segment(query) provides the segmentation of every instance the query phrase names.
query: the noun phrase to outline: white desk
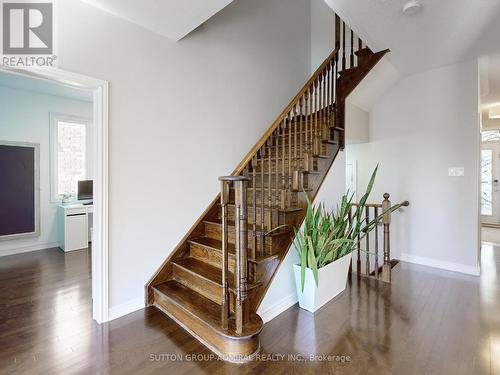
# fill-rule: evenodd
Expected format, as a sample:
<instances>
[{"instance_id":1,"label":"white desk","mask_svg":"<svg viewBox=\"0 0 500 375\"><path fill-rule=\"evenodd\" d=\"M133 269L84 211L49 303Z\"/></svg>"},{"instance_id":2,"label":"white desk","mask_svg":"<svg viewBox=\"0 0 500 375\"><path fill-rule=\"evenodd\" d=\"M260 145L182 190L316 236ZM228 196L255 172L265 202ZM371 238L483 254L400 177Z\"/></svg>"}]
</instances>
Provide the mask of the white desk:
<instances>
[{"instance_id":1,"label":"white desk","mask_svg":"<svg viewBox=\"0 0 500 375\"><path fill-rule=\"evenodd\" d=\"M59 243L59 247L66 252L76 250L87 248L91 238L91 234L93 205L85 205L77 203L71 204L62 204L58 206Z\"/></svg>"}]
</instances>

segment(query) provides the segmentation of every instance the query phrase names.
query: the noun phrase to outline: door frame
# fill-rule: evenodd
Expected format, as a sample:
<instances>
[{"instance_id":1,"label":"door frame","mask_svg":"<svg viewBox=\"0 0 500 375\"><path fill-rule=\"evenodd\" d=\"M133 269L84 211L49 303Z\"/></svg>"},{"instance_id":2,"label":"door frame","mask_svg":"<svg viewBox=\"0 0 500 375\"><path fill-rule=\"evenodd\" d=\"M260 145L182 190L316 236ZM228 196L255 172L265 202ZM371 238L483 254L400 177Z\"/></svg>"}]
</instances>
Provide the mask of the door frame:
<instances>
[{"instance_id":1,"label":"door frame","mask_svg":"<svg viewBox=\"0 0 500 375\"><path fill-rule=\"evenodd\" d=\"M0 66L0 71L10 74L14 74L41 80L49 81L76 88L92 90L93 94L93 120L94 130L92 134L92 143L94 155L93 169L95 181L94 198L94 213L93 217L94 223L92 246L92 317L100 324L109 320L109 195L109 109L109 82L88 76L56 68L38 68L22 69Z\"/></svg>"}]
</instances>

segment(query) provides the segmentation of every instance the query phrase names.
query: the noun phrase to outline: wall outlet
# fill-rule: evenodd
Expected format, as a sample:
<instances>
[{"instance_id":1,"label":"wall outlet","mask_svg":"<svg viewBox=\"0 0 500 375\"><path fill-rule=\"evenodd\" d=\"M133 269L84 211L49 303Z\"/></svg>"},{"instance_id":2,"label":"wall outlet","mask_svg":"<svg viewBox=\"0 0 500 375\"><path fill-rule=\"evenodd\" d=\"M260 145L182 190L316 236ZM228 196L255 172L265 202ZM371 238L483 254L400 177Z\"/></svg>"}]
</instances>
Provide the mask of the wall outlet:
<instances>
[{"instance_id":1,"label":"wall outlet","mask_svg":"<svg viewBox=\"0 0 500 375\"><path fill-rule=\"evenodd\" d=\"M449 167L448 170L448 175L451 177L463 177L464 175L464 167Z\"/></svg>"}]
</instances>

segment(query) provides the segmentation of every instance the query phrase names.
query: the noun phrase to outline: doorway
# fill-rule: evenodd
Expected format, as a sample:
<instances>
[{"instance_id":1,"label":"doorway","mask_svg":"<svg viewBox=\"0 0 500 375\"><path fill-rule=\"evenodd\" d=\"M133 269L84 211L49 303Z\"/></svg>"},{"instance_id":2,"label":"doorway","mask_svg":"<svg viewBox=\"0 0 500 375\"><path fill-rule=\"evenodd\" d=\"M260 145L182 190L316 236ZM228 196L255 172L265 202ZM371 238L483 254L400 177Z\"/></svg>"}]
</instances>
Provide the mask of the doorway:
<instances>
[{"instance_id":1,"label":"doorway","mask_svg":"<svg viewBox=\"0 0 500 375\"><path fill-rule=\"evenodd\" d=\"M36 69L22 70L0 67L0 73L11 79L16 79L33 82L33 86L39 87L47 84L60 90L70 92L83 91L88 92L92 106L89 117L92 124L92 131L87 133L84 129L86 123L80 119L72 118L63 118L56 113L54 117L58 121L52 121L52 114L50 118L54 129L59 131L59 136L65 138L70 142L69 147L75 149L82 145L78 140L78 135L86 134L85 140L92 153L93 157L88 167L92 172L92 205L77 208L74 212L68 212L68 217L76 218L87 225L88 221L82 221L83 215L87 218L91 217L93 223L91 233L82 232L82 239L90 238L92 245L91 274L92 316L99 324L108 320L108 187L108 82L95 78L58 69ZM59 184L53 182L49 195L54 199L61 198L60 202L50 202L62 206L64 191L53 190ZM74 182L64 181L60 179L59 186L70 185ZM49 168L45 167L40 173L49 174ZM49 114L45 119L49 122ZM54 223L52 227L61 225Z\"/></svg>"}]
</instances>

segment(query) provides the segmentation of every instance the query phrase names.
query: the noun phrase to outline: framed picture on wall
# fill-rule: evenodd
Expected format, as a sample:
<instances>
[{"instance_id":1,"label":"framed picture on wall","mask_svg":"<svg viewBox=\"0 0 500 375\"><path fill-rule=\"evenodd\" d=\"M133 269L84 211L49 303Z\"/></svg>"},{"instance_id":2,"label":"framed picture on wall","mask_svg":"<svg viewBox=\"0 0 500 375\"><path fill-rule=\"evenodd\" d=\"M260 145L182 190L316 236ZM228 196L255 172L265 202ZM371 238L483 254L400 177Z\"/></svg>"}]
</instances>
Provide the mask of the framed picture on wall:
<instances>
[{"instance_id":1,"label":"framed picture on wall","mask_svg":"<svg viewBox=\"0 0 500 375\"><path fill-rule=\"evenodd\" d=\"M0 240L10 240L12 239L39 236L40 232L40 221L39 212L40 208L39 195L39 165L40 161L39 152L39 144L32 143L0 141Z\"/></svg>"}]
</instances>

